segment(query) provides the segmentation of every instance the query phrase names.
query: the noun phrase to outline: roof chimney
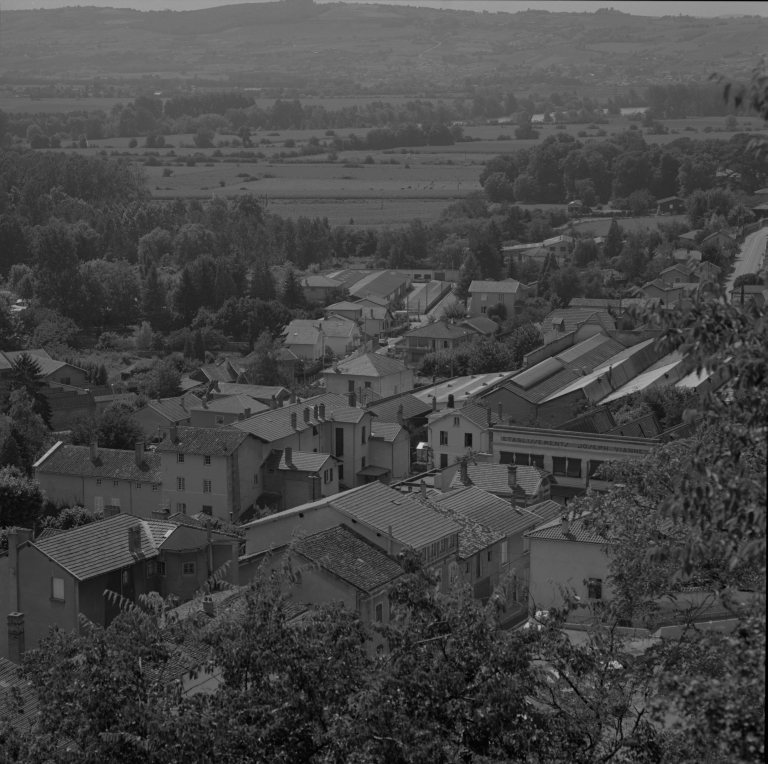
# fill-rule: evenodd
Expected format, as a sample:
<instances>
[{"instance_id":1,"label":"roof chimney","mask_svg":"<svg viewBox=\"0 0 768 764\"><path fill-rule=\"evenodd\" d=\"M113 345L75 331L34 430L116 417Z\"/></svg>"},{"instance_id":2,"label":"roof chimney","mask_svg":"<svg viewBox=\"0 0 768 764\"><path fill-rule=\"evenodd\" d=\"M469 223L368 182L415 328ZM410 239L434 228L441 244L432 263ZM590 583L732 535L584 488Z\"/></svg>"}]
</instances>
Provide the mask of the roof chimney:
<instances>
[{"instance_id":1,"label":"roof chimney","mask_svg":"<svg viewBox=\"0 0 768 764\"><path fill-rule=\"evenodd\" d=\"M202 604L203 612L211 617L215 617L215 602L210 594L203 597Z\"/></svg>"},{"instance_id":2,"label":"roof chimney","mask_svg":"<svg viewBox=\"0 0 768 764\"><path fill-rule=\"evenodd\" d=\"M487 424L489 428L492 424L492 411L490 407L488 407L487 410Z\"/></svg>"},{"instance_id":3,"label":"roof chimney","mask_svg":"<svg viewBox=\"0 0 768 764\"><path fill-rule=\"evenodd\" d=\"M319 408L319 419L324 420L326 415L325 410L326 408L324 403L321 403L318 408Z\"/></svg>"},{"instance_id":4,"label":"roof chimney","mask_svg":"<svg viewBox=\"0 0 768 764\"><path fill-rule=\"evenodd\" d=\"M10 661L17 664L21 664L25 650L25 635L24 614L21 612L12 612L7 614L8 644L8 657Z\"/></svg>"},{"instance_id":5,"label":"roof chimney","mask_svg":"<svg viewBox=\"0 0 768 764\"><path fill-rule=\"evenodd\" d=\"M128 528L128 547L130 553L139 553L141 550L141 525L136 525Z\"/></svg>"},{"instance_id":6,"label":"roof chimney","mask_svg":"<svg viewBox=\"0 0 768 764\"><path fill-rule=\"evenodd\" d=\"M517 479L517 466L511 463L508 467L508 485L512 492L511 501L512 508L516 508Z\"/></svg>"},{"instance_id":7,"label":"roof chimney","mask_svg":"<svg viewBox=\"0 0 768 764\"><path fill-rule=\"evenodd\" d=\"M500 423L503 423L503 406L502 402L498 402L498 419Z\"/></svg>"},{"instance_id":8,"label":"roof chimney","mask_svg":"<svg viewBox=\"0 0 768 764\"><path fill-rule=\"evenodd\" d=\"M140 441L135 443L135 460L137 466L141 466L144 461L144 441Z\"/></svg>"},{"instance_id":9,"label":"roof chimney","mask_svg":"<svg viewBox=\"0 0 768 764\"><path fill-rule=\"evenodd\" d=\"M186 411L186 402L184 397L182 395L180 402L180 404L183 410ZM206 394L205 400L207 400L207 396Z\"/></svg>"},{"instance_id":10,"label":"roof chimney","mask_svg":"<svg viewBox=\"0 0 768 764\"><path fill-rule=\"evenodd\" d=\"M309 407L305 407L303 411L303 418L305 423L309 423L310 419L310 411Z\"/></svg>"},{"instance_id":11,"label":"roof chimney","mask_svg":"<svg viewBox=\"0 0 768 764\"><path fill-rule=\"evenodd\" d=\"M466 459L462 459L460 466L461 482L464 485L469 485L470 483L468 475L468 464Z\"/></svg>"},{"instance_id":12,"label":"roof chimney","mask_svg":"<svg viewBox=\"0 0 768 764\"><path fill-rule=\"evenodd\" d=\"M564 513L561 517L561 531L563 535L569 534L570 530L570 519L571 521L570 513Z\"/></svg>"},{"instance_id":13,"label":"roof chimney","mask_svg":"<svg viewBox=\"0 0 768 764\"><path fill-rule=\"evenodd\" d=\"M289 398L289 402L290 404L294 404L296 401L296 394L293 392L292 392Z\"/></svg>"},{"instance_id":14,"label":"roof chimney","mask_svg":"<svg viewBox=\"0 0 768 764\"><path fill-rule=\"evenodd\" d=\"M292 447L288 446L284 450L284 459L287 467L293 467L292 454Z\"/></svg>"},{"instance_id":15,"label":"roof chimney","mask_svg":"<svg viewBox=\"0 0 768 764\"><path fill-rule=\"evenodd\" d=\"M178 443L178 427L174 424L169 427L169 438L172 443Z\"/></svg>"},{"instance_id":16,"label":"roof chimney","mask_svg":"<svg viewBox=\"0 0 768 764\"><path fill-rule=\"evenodd\" d=\"M251 415L251 411L250 407L246 407L244 410L244 418L246 419L250 418Z\"/></svg>"},{"instance_id":17,"label":"roof chimney","mask_svg":"<svg viewBox=\"0 0 768 764\"><path fill-rule=\"evenodd\" d=\"M204 396L201 400L203 409L207 409L208 407L208 401L207 396Z\"/></svg>"},{"instance_id":18,"label":"roof chimney","mask_svg":"<svg viewBox=\"0 0 768 764\"><path fill-rule=\"evenodd\" d=\"M353 391L348 394L348 402L350 407L355 408L356 406L356 395Z\"/></svg>"},{"instance_id":19,"label":"roof chimney","mask_svg":"<svg viewBox=\"0 0 768 764\"><path fill-rule=\"evenodd\" d=\"M427 487L425 482L422 478L420 485L420 489L421 497L422 500L426 500L427 496Z\"/></svg>"},{"instance_id":20,"label":"roof chimney","mask_svg":"<svg viewBox=\"0 0 768 764\"><path fill-rule=\"evenodd\" d=\"M239 412L237 416L238 421L241 421L245 419L244 413L243 412Z\"/></svg>"},{"instance_id":21,"label":"roof chimney","mask_svg":"<svg viewBox=\"0 0 768 764\"><path fill-rule=\"evenodd\" d=\"M277 406L276 396L272 394L270 404L270 409L274 410L275 408L276 410Z\"/></svg>"},{"instance_id":22,"label":"roof chimney","mask_svg":"<svg viewBox=\"0 0 768 764\"><path fill-rule=\"evenodd\" d=\"M447 403L447 407L453 409L454 407L454 398L453 394L449 394L448 397Z\"/></svg>"},{"instance_id":23,"label":"roof chimney","mask_svg":"<svg viewBox=\"0 0 768 764\"><path fill-rule=\"evenodd\" d=\"M404 408L402 404L400 404L397 409L397 421L400 426L404 426Z\"/></svg>"},{"instance_id":24,"label":"roof chimney","mask_svg":"<svg viewBox=\"0 0 768 764\"><path fill-rule=\"evenodd\" d=\"M91 442L90 449L90 455L91 461L95 463L98 458L98 442L95 440Z\"/></svg>"},{"instance_id":25,"label":"roof chimney","mask_svg":"<svg viewBox=\"0 0 768 764\"><path fill-rule=\"evenodd\" d=\"M291 426L293 429L297 429L297 416L296 412L291 412L290 418Z\"/></svg>"},{"instance_id":26,"label":"roof chimney","mask_svg":"<svg viewBox=\"0 0 768 764\"><path fill-rule=\"evenodd\" d=\"M314 420L318 420L319 418L319 409L318 405L314 405L313 410L313 416Z\"/></svg>"},{"instance_id":27,"label":"roof chimney","mask_svg":"<svg viewBox=\"0 0 768 764\"><path fill-rule=\"evenodd\" d=\"M435 412L437 411L437 400L435 395L433 395L432 398L432 411Z\"/></svg>"}]
</instances>

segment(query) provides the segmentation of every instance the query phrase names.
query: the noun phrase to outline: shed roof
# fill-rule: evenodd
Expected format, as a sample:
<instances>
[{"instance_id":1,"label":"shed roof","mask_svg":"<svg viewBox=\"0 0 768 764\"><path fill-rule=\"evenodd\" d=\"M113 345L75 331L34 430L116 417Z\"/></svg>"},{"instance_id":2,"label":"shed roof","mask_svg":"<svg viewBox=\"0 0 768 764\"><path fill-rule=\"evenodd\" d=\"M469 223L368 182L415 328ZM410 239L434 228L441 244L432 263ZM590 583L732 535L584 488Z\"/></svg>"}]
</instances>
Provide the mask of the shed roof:
<instances>
[{"instance_id":1,"label":"shed roof","mask_svg":"<svg viewBox=\"0 0 768 764\"><path fill-rule=\"evenodd\" d=\"M145 406L170 423L180 423L189 420L191 415L191 408L194 408L199 399L195 395L182 396L149 400Z\"/></svg>"},{"instance_id":2,"label":"shed roof","mask_svg":"<svg viewBox=\"0 0 768 764\"><path fill-rule=\"evenodd\" d=\"M285 455L285 451L281 449L274 449L266 461L266 465L268 469L278 469L282 471L316 472L324 468L324 467L329 460L334 461L334 457L327 453L306 452L293 450L290 465L286 462Z\"/></svg>"},{"instance_id":3,"label":"shed roof","mask_svg":"<svg viewBox=\"0 0 768 764\"><path fill-rule=\"evenodd\" d=\"M404 428L397 423L383 422L377 420L371 424L371 430L370 437L383 440L385 442L394 442L399 434L404 431Z\"/></svg>"},{"instance_id":4,"label":"shed roof","mask_svg":"<svg viewBox=\"0 0 768 764\"><path fill-rule=\"evenodd\" d=\"M525 288L518 280L511 279L501 281L481 280L473 280L470 285L468 290L471 295L473 292L482 293L516 294L522 285L524 290Z\"/></svg>"},{"instance_id":5,"label":"shed roof","mask_svg":"<svg viewBox=\"0 0 768 764\"><path fill-rule=\"evenodd\" d=\"M327 368L323 373L327 375L340 374L355 376L362 376L379 378L408 371L408 367L400 361L395 359L373 353L369 353L338 363L336 370Z\"/></svg>"},{"instance_id":6,"label":"shed roof","mask_svg":"<svg viewBox=\"0 0 768 764\"><path fill-rule=\"evenodd\" d=\"M177 438L174 442L168 434L156 447L157 452L183 453L198 454L216 456L229 456L248 438L248 433L234 428L236 427L227 426L215 428L191 427L178 427L177 432Z\"/></svg>"},{"instance_id":7,"label":"shed roof","mask_svg":"<svg viewBox=\"0 0 768 764\"><path fill-rule=\"evenodd\" d=\"M74 475L84 477L105 478L115 480L125 480L158 484L162 482L161 460L159 455L145 450L142 463L137 465L135 451L99 448L96 461L91 461L90 446L78 446L65 444L60 440L34 464L34 471L49 474Z\"/></svg>"},{"instance_id":8,"label":"shed roof","mask_svg":"<svg viewBox=\"0 0 768 764\"><path fill-rule=\"evenodd\" d=\"M422 401L411 394L408 393L403 395L387 399L383 401L371 403L368 408L376 414L378 423L386 422L393 423L398 423L398 411L400 406L404 407L402 413L404 421L413 418L420 417L424 417L431 412L432 408L430 403Z\"/></svg>"},{"instance_id":9,"label":"shed roof","mask_svg":"<svg viewBox=\"0 0 768 764\"><path fill-rule=\"evenodd\" d=\"M295 550L304 557L363 592L370 593L391 582L403 575L403 570L398 563L380 548L344 524L297 540Z\"/></svg>"},{"instance_id":10,"label":"shed roof","mask_svg":"<svg viewBox=\"0 0 768 764\"><path fill-rule=\"evenodd\" d=\"M499 328L499 324L486 317L481 315L482 316L471 317L460 322L460 326L466 326L482 334L495 334Z\"/></svg>"}]
</instances>

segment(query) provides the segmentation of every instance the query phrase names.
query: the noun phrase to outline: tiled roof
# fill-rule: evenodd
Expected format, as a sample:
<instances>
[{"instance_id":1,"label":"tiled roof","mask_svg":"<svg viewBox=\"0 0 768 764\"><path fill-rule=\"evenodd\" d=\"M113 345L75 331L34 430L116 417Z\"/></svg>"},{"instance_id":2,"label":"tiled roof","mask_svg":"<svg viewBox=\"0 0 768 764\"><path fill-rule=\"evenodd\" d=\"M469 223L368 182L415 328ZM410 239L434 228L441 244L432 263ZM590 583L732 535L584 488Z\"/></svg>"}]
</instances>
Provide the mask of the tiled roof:
<instances>
[{"instance_id":1,"label":"tiled roof","mask_svg":"<svg viewBox=\"0 0 768 764\"><path fill-rule=\"evenodd\" d=\"M615 329L615 322L608 312L603 310L591 308L577 308L572 307L555 310L544 318L542 323L545 328L554 327L563 323L565 332L570 332L575 330L581 325L589 320L596 321L606 330Z\"/></svg>"},{"instance_id":2,"label":"tiled roof","mask_svg":"<svg viewBox=\"0 0 768 764\"><path fill-rule=\"evenodd\" d=\"M592 530L586 527L585 518L579 518L570 521L568 531L565 535L562 531L562 523L561 519L555 519L545 525L526 534L526 537L534 539L542 539L588 543L599 544L603 545L608 543L606 539L600 536Z\"/></svg>"},{"instance_id":3,"label":"tiled roof","mask_svg":"<svg viewBox=\"0 0 768 764\"><path fill-rule=\"evenodd\" d=\"M459 526L409 494L403 494L388 487L377 481L356 489L339 494L329 500L332 506L352 517L373 527L385 535L391 525L393 537L403 544L418 549L446 536L459 531Z\"/></svg>"},{"instance_id":4,"label":"tiled roof","mask_svg":"<svg viewBox=\"0 0 768 764\"><path fill-rule=\"evenodd\" d=\"M162 482L161 462L160 455L145 450L143 464L136 465L135 451L99 448L96 461L91 461L90 446L81 446L67 445L60 441L38 460L34 466L36 472L134 481L158 484Z\"/></svg>"},{"instance_id":5,"label":"tiled roof","mask_svg":"<svg viewBox=\"0 0 768 764\"><path fill-rule=\"evenodd\" d=\"M236 414L243 413L246 409L250 409L252 415L268 410L268 406L247 395L241 394L237 394L229 396L210 399L205 406L202 400L198 400L195 404L188 406L197 410L202 409L208 410L217 413L229 413Z\"/></svg>"},{"instance_id":6,"label":"tiled roof","mask_svg":"<svg viewBox=\"0 0 768 764\"><path fill-rule=\"evenodd\" d=\"M388 307L389 303L385 298L372 294L368 294L358 299L357 304L364 306L369 305L379 307Z\"/></svg>"},{"instance_id":7,"label":"tiled roof","mask_svg":"<svg viewBox=\"0 0 768 764\"><path fill-rule=\"evenodd\" d=\"M433 339L454 339L467 336L473 336L475 331L443 321L439 321L434 323L423 326L408 332L404 336L407 338L413 337Z\"/></svg>"},{"instance_id":8,"label":"tiled roof","mask_svg":"<svg viewBox=\"0 0 768 764\"><path fill-rule=\"evenodd\" d=\"M433 385L413 390L412 394L421 401L432 404L432 397L435 397L439 406L445 404L448 400L449 395L453 396L456 403L458 404L477 396L481 397L505 383L516 375L517 371L510 371L455 377Z\"/></svg>"},{"instance_id":9,"label":"tiled roof","mask_svg":"<svg viewBox=\"0 0 768 764\"><path fill-rule=\"evenodd\" d=\"M548 500L526 508L522 507L513 508L509 501L474 486L470 486L441 495L432 500L438 503L456 509L470 518L507 536L515 535L560 517L563 507L556 502Z\"/></svg>"},{"instance_id":10,"label":"tiled roof","mask_svg":"<svg viewBox=\"0 0 768 764\"><path fill-rule=\"evenodd\" d=\"M289 466L285 460L285 454L284 450L276 450L272 451L266 462L267 469L277 469L285 471L316 472L324 467L329 460L333 461L333 457L327 453L323 453L305 452L293 450L292 455L291 466Z\"/></svg>"},{"instance_id":11,"label":"tiled roof","mask_svg":"<svg viewBox=\"0 0 768 764\"><path fill-rule=\"evenodd\" d=\"M555 427L555 429L574 432L594 433L596 434L605 433L615 427L615 422L612 415L607 407L601 407L566 422Z\"/></svg>"},{"instance_id":12,"label":"tiled roof","mask_svg":"<svg viewBox=\"0 0 768 764\"><path fill-rule=\"evenodd\" d=\"M511 497L512 491L508 482L508 465L504 464L474 463L468 463L467 472L470 483L480 489L498 495ZM518 488L528 496L535 496L540 489L542 480L549 477L549 473L534 466L518 465L516 475ZM463 486L460 472L457 472L452 481L450 488L459 488Z\"/></svg>"},{"instance_id":13,"label":"tiled roof","mask_svg":"<svg viewBox=\"0 0 768 764\"><path fill-rule=\"evenodd\" d=\"M408 370L407 366L400 361L372 353L368 353L352 359L338 363L338 373L332 369L325 370L324 374L332 375L336 373L357 376L383 377L388 375L401 373Z\"/></svg>"},{"instance_id":14,"label":"tiled roof","mask_svg":"<svg viewBox=\"0 0 768 764\"><path fill-rule=\"evenodd\" d=\"M661 434L661 427L655 415L651 412L643 416L607 431L605 434L610 435L621 435L626 437L641 438L655 438Z\"/></svg>"},{"instance_id":15,"label":"tiled roof","mask_svg":"<svg viewBox=\"0 0 768 764\"><path fill-rule=\"evenodd\" d=\"M61 395L51 395L44 388L41 392L45 395L48 400L50 408L52 412L63 410L67 410L83 408L90 408L95 407L96 403L94 396L89 393L81 394L69 392Z\"/></svg>"},{"instance_id":16,"label":"tiled roof","mask_svg":"<svg viewBox=\"0 0 768 764\"><path fill-rule=\"evenodd\" d=\"M359 590L368 593L379 588L403 575L403 571L399 564L380 548L343 524L301 539L296 544L295 548L298 553Z\"/></svg>"},{"instance_id":17,"label":"tiled roof","mask_svg":"<svg viewBox=\"0 0 768 764\"><path fill-rule=\"evenodd\" d=\"M358 421L367 413L364 409L350 408L347 399L343 396L328 393L297 403L266 411L244 420L232 423L231 427L245 433L249 433L266 442L271 442L319 425L327 420L340 421ZM314 417L314 405L326 404L326 420L319 419ZM291 413L296 413L296 427L291 427ZM304 420L304 409L309 409L309 421Z\"/></svg>"},{"instance_id":18,"label":"tiled roof","mask_svg":"<svg viewBox=\"0 0 768 764\"><path fill-rule=\"evenodd\" d=\"M403 406L403 419L406 420L417 417L424 417L432 411L431 404L422 401L410 394L406 394L401 396L370 404L368 408L377 415L377 422L383 422L398 423L398 410L401 405Z\"/></svg>"},{"instance_id":19,"label":"tiled roof","mask_svg":"<svg viewBox=\"0 0 768 764\"><path fill-rule=\"evenodd\" d=\"M317 275L311 275L306 277L301 280L302 287L317 288L336 288L342 286L342 282L319 274Z\"/></svg>"},{"instance_id":20,"label":"tiled roof","mask_svg":"<svg viewBox=\"0 0 768 764\"><path fill-rule=\"evenodd\" d=\"M111 571L133 565L137 561L157 556L159 546L177 526L169 522L144 520L128 514L119 514L112 517L82 526L52 537L32 542L37 548L81 581L96 577ZM129 551L128 529L137 525L141 528L141 551L136 553Z\"/></svg>"},{"instance_id":21,"label":"tiled roof","mask_svg":"<svg viewBox=\"0 0 768 764\"><path fill-rule=\"evenodd\" d=\"M321 326L326 337L333 337L348 338L352 336L357 326L356 322L340 316L333 315L322 321Z\"/></svg>"},{"instance_id":22,"label":"tiled roof","mask_svg":"<svg viewBox=\"0 0 768 764\"><path fill-rule=\"evenodd\" d=\"M177 441L171 441L170 436L166 436L162 442L157 445L156 450L160 452L200 454L215 456L230 456L246 439L249 433L230 427L209 428L195 427L178 427L177 432Z\"/></svg>"},{"instance_id":23,"label":"tiled roof","mask_svg":"<svg viewBox=\"0 0 768 764\"><path fill-rule=\"evenodd\" d=\"M19 665L0 657L0 705L3 709L3 717L7 716L11 729L23 734L29 732L31 726L35 723L39 710L39 698L33 687L29 678L19 676ZM13 697L12 691L18 691L21 697L21 704L17 705Z\"/></svg>"},{"instance_id":24,"label":"tiled roof","mask_svg":"<svg viewBox=\"0 0 768 764\"><path fill-rule=\"evenodd\" d=\"M191 408L195 407L195 401L199 401L196 396L191 396L186 397L184 396L152 400L148 401L147 407L167 420L171 423L178 422L183 422L189 420L191 415Z\"/></svg>"},{"instance_id":25,"label":"tiled roof","mask_svg":"<svg viewBox=\"0 0 768 764\"><path fill-rule=\"evenodd\" d=\"M232 382L220 382L217 389L218 393L215 397L220 397L240 394L247 395L263 403L269 403L273 396L279 399L284 399L289 397L290 391L284 387L278 386L268 386L244 384L240 384Z\"/></svg>"},{"instance_id":26,"label":"tiled roof","mask_svg":"<svg viewBox=\"0 0 768 764\"><path fill-rule=\"evenodd\" d=\"M497 323L485 316L474 317L468 318L460 322L460 326L466 326L482 334L495 334L499 327Z\"/></svg>"},{"instance_id":27,"label":"tiled roof","mask_svg":"<svg viewBox=\"0 0 768 764\"><path fill-rule=\"evenodd\" d=\"M313 326L306 326L291 324L285 329L284 343L288 345L313 345L317 343L321 335L321 330Z\"/></svg>"},{"instance_id":28,"label":"tiled roof","mask_svg":"<svg viewBox=\"0 0 768 764\"><path fill-rule=\"evenodd\" d=\"M361 304L349 301L341 301L325 307L325 311L328 315L338 311L362 311L363 307Z\"/></svg>"},{"instance_id":29,"label":"tiled roof","mask_svg":"<svg viewBox=\"0 0 768 764\"><path fill-rule=\"evenodd\" d=\"M674 271L679 272L687 276L689 276L695 272L696 268L689 267L683 264L678 263L665 269L661 271L661 275Z\"/></svg>"},{"instance_id":30,"label":"tiled roof","mask_svg":"<svg viewBox=\"0 0 768 764\"><path fill-rule=\"evenodd\" d=\"M475 292L480 293L504 293L513 294L517 293L521 285L519 281L512 279L501 281L475 280L471 282L469 289L470 294Z\"/></svg>"},{"instance_id":31,"label":"tiled roof","mask_svg":"<svg viewBox=\"0 0 768 764\"><path fill-rule=\"evenodd\" d=\"M394 271L387 271L371 274L361 279L356 283L349 287L350 294L355 296L364 297L370 294L384 297L388 297L394 292L408 282L408 278Z\"/></svg>"},{"instance_id":32,"label":"tiled roof","mask_svg":"<svg viewBox=\"0 0 768 764\"><path fill-rule=\"evenodd\" d=\"M31 356L38 363L43 377L47 377L64 367L79 368L65 362L52 359L46 351L41 349L27 349L29 350L9 351L5 351L3 355L13 364L21 355L26 354Z\"/></svg>"},{"instance_id":33,"label":"tiled roof","mask_svg":"<svg viewBox=\"0 0 768 764\"><path fill-rule=\"evenodd\" d=\"M473 403L467 403L460 408L446 408L429 417L431 425L435 421L447 416L452 416L461 415L481 428L487 428L495 424L499 423L498 415L489 408ZM490 415L490 425L489 422L489 413Z\"/></svg>"},{"instance_id":34,"label":"tiled roof","mask_svg":"<svg viewBox=\"0 0 768 764\"><path fill-rule=\"evenodd\" d=\"M201 366L198 371L200 373L209 381L229 382L234 381L235 376L226 361L218 364L214 363Z\"/></svg>"},{"instance_id":35,"label":"tiled roof","mask_svg":"<svg viewBox=\"0 0 768 764\"><path fill-rule=\"evenodd\" d=\"M371 425L371 429L370 438L379 438L387 442L394 442L397 437L403 429L399 424L386 422L374 421Z\"/></svg>"},{"instance_id":36,"label":"tiled roof","mask_svg":"<svg viewBox=\"0 0 768 764\"><path fill-rule=\"evenodd\" d=\"M458 555L459 559L466 560L481 551L504 539L506 534L481 523L470 517L459 508L454 506L452 501L442 502L432 499L431 503L436 511L453 521L460 526L459 537Z\"/></svg>"}]
</instances>

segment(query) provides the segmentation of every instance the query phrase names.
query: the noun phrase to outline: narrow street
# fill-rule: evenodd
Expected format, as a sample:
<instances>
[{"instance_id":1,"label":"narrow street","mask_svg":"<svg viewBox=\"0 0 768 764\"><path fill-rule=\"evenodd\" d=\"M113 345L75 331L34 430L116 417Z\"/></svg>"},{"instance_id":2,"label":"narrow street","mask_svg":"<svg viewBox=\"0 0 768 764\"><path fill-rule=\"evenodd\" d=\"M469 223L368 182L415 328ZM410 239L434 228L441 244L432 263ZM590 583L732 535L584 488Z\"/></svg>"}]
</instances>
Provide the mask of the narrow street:
<instances>
[{"instance_id":1,"label":"narrow street","mask_svg":"<svg viewBox=\"0 0 768 764\"><path fill-rule=\"evenodd\" d=\"M753 233L747 236L734 262L734 270L726 282L727 294L731 290L736 279L740 276L749 273L755 273L759 271L763 260L768 240L768 227L764 227Z\"/></svg>"}]
</instances>

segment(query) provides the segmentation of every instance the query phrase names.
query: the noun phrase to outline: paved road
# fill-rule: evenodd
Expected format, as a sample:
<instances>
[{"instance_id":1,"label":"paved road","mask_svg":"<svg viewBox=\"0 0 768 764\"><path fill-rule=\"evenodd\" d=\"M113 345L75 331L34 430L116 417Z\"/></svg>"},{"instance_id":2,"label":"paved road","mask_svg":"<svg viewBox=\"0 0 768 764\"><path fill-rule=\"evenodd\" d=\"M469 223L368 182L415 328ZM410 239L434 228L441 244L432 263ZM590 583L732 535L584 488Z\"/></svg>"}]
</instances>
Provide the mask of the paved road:
<instances>
[{"instance_id":1,"label":"paved road","mask_svg":"<svg viewBox=\"0 0 768 764\"><path fill-rule=\"evenodd\" d=\"M726 283L728 294L732 288L736 278L747 273L754 273L758 272L762 263L768 240L768 228L765 227L747 236L734 262L734 271L728 279Z\"/></svg>"}]
</instances>

